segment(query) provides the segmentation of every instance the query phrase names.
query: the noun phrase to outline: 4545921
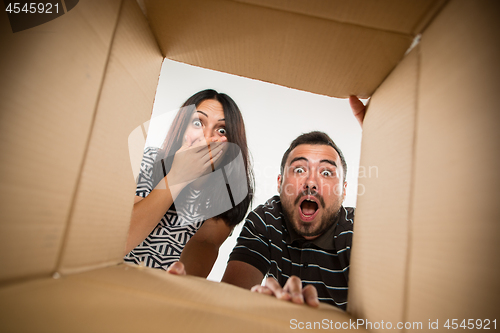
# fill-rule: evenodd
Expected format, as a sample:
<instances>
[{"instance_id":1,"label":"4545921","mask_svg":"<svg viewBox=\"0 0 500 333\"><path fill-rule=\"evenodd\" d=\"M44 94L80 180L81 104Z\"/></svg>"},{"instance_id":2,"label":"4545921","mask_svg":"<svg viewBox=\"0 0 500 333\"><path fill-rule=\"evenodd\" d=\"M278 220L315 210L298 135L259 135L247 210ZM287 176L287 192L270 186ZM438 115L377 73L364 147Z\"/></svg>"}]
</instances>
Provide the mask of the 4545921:
<instances>
[{"instance_id":1,"label":"4545921","mask_svg":"<svg viewBox=\"0 0 500 333\"><path fill-rule=\"evenodd\" d=\"M458 319L449 319L444 323L443 327L449 329L495 329L495 331L497 327L496 325L497 319L492 320L488 319L464 319L461 321Z\"/></svg>"}]
</instances>

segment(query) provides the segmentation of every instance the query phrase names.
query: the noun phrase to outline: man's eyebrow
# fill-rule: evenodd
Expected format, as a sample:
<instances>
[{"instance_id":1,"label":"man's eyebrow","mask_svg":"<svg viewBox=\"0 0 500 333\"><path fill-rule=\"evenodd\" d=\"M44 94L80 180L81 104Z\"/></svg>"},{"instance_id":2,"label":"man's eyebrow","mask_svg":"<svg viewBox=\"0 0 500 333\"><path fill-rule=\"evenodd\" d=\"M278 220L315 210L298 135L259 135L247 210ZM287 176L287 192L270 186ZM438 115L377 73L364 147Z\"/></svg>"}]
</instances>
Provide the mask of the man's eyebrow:
<instances>
[{"instance_id":1,"label":"man's eyebrow","mask_svg":"<svg viewBox=\"0 0 500 333\"><path fill-rule=\"evenodd\" d=\"M327 159L324 159L319 162L321 163L328 163L336 167L337 167L337 165L335 161Z\"/></svg>"},{"instance_id":2,"label":"man's eyebrow","mask_svg":"<svg viewBox=\"0 0 500 333\"><path fill-rule=\"evenodd\" d=\"M205 112L197 110L197 112L201 113L202 114L206 117L208 118L208 116ZM219 119L218 121L225 121L225 118L221 118L223 119Z\"/></svg>"},{"instance_id":3,"label":"man's eyebrow","mask_svg":"<svg viewBox=\"0 0 500 333\"><path fill-rule=\"evenodd\" d=\"M297 161L302 160L308 162L308 159L304 157L296 157L294 158L290 161L290 165Z\"/></svg>"}]
</instances>

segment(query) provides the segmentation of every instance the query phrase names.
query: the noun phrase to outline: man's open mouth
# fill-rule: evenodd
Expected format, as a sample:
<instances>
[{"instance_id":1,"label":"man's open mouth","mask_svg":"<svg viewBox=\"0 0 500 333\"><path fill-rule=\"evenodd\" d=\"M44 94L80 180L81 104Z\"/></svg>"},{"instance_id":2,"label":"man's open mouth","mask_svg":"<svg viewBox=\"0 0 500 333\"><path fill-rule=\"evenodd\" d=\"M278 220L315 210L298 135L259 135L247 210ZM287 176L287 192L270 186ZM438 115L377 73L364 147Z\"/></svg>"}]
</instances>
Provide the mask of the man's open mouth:
<instances>
[{"instance_id":1,"label":"man's open mouth","mask_svg":"<svg viewBox=\"0 0 500 333\"><path fill-rule=\"evenodd\" d=\"M303 220L312 220L316 215L318 211L319 205L317 198L313 196L309 195L302 198L300 202L299 207L300 214Z\"/></svg>"}]
</instances>

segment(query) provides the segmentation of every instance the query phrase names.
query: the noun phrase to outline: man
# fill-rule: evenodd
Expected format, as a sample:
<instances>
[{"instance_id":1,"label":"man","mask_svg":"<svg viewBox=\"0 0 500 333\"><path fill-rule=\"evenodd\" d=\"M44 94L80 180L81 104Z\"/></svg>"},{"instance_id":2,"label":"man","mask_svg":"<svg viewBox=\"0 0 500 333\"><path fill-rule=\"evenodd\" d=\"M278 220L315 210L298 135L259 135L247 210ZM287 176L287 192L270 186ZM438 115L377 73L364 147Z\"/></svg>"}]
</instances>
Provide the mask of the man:
<instances>
[{"instance_id":1,"label":"man","mask_svg":"<svg viewBox=\"0 0 500 333\"><path fill-rule=\"evenodd\" d=\"M278 183L279 196L275 196L249 214L235 247L232 252L222 281L255 291L272 295L295 302L317 306L316 291L319 300L346 309L349 264L354 209L341 206L345 196L345 183L346 164L342 152L326 134L321 132L312 132L301 135L295 139L283 156ZM259 285L265 275L269 276L264 287ZM300 278L305 287L302 289Z\"/></svg>"},{"instance_id":2,"label":"man","mask_svg":"<svg viewBox=\"0 0 500 333\"><path fill-rule=\"evenodd\" d=\"M282 158L280 175L278 175L278 189L279 195L272 198L249 214L235 247L232 252L222 281L299 304L304 303L317 307L320 301L328 303L345 310L347 305L348 278L354 209L341 206L345 196L346 183L345 179L347 168L342 152L326 134L321 132L310 132L297 137L292 143ZM358 121L362 124L365 111L363 104L356 98L350 97L351 106ZM181 265L172 265L170 272L176 274L184 274ZM259 284L266 275L268 276L263 287Z\"/></svg>"}]
</instances>

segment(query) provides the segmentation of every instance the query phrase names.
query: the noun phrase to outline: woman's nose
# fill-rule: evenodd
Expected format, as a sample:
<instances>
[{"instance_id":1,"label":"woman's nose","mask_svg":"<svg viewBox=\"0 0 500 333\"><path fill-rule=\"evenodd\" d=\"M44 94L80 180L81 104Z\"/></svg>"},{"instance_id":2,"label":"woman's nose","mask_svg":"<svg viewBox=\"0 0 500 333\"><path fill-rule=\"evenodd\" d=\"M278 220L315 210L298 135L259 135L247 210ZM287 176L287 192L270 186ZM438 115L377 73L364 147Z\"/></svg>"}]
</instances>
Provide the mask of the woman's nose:
<instances>
[{"instance_id":1,"label":"woman's nose","mask_svg":"<svg viewBox=\"0 0 500 333\"><path fill-rule=\"evenodd\" d=\"M205 140L209 141L216 135L209 129L205 128L204 130L204 134Z\"/></svg>"}]
</instances>

